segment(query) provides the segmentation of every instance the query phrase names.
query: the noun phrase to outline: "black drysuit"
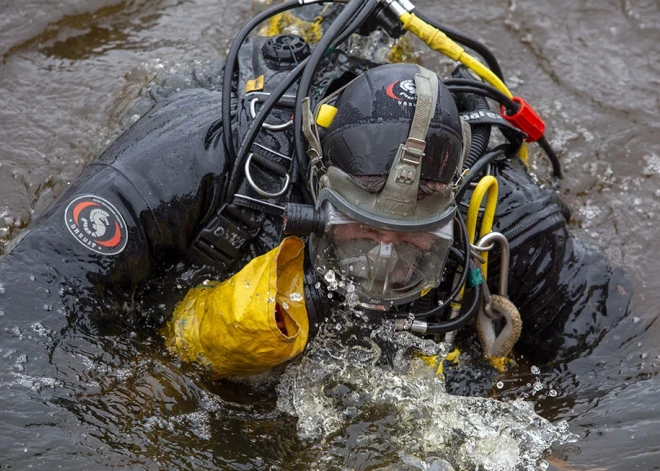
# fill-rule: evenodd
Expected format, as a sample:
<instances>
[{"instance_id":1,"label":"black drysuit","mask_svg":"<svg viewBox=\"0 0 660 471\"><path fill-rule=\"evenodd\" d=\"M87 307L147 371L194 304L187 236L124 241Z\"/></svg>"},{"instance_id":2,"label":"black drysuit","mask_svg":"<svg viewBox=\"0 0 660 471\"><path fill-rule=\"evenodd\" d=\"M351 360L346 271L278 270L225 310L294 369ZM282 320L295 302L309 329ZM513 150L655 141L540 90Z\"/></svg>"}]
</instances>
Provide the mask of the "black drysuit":
<instances>
[{"instance_id":1,"label":"black drysuit","mask_svg":"<svg viewBox=\"0 0 660 471\"><path fill-rule=\"evenodd\" d=\"M19 363L8 361L0 365L0 394L7 402L0 415L0 436L12 436L22 428L12 428L24 404L12 401L12 389L18 370L32 378L62 375L68 360L59 350L73 353L86 347L75 339L91 340L102 333L94 323L123 309L141 284L169 266L182 263L203 222L215 213L226 178L225 155L221 133L219 92L201 88L183 91L158 103L130 128L79 176L17 239L0 260L0 308L4 329L0 331L0 349ZM535 361L547 361L584 354L595 344L602 332L627 313L631 290L630 283L620 270L609 266L602 251L573 239L567 224L569 212L556 193L538 186L516 158L495 164L495 174L499 182L499 199L494 230L503 232L510 240L512 258L509 281L509 295L523 317L523 334L516 348ZM268 214L262 234L251 245L245 258L267 251L277 245L282 218ZM92 250L94 228L90 209L103 209L101 223L115 238L105 254ZM122 251L111 256L106 253L126 244ZM40 403L47 404L49 399L39 395ZM75 201L86 201L87 206L76 206ZM332 59L323 67L333 68ZM38 340L27 343L27 335ZM495 289L496 275L490 280Z\"/></svg>"}]
</instances>

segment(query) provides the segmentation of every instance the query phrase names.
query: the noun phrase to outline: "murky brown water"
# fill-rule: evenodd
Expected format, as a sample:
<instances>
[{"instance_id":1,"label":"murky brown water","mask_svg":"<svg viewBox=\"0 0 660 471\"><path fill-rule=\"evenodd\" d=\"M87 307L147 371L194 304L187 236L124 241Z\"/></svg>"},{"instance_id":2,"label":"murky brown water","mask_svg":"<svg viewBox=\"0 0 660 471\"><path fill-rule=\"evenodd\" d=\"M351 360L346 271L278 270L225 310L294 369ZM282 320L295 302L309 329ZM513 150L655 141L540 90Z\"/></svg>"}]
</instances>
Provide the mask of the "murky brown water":
<instances>
[{"instance_id":1,"label":"murky brown water","mask_svg":"<svg viewBox=\"0 0 660 471\"><path fill-rule=\"evenodd\" d=\"M660 469L660 412L657 408L660 326L654 322L660 307L660 266L656 258L660 245L660 155L660 5L654 0L557 0L549 3L536 0L472 0L440 3L427 0L416 4L432 17L482 38L497 53L513 92L532 102L546 119L550 140L559 151L566 176L559 189L574 210L576 234L605 246L612 261L623 266L635 282L635 315L608 334L590 357L576 361L560 371L542 371L539 377L546 388L535 395L538 411L550 420L568 419L574 432L583 437L574 447L555 452L565 469ZM5 243L47 206L117 132L119 119L148 80L176 64L223 57L234 34L251 15L250 2L198 0L60 0L5 0L0 6L0 236ZM118 359L111 375L97 369L98 379L138 377L145 368L153 382L125 385L104 394L107 415L92 418L81 413L79 421L103 420L112 439L102 434L84 443L107 451L111 464L153 468L155 463L177 467L264 468L269 456L280 456L290 444L285 437L271 445L272 449L249 451L258 435L276 436L290 425L269 415L273 405L262 399L243 407L245 391L230 388L211 398L193 375L189 379L143 352L143 359L128 363ZM177 439L181 457L158 457L159 450L148 449L152 433L168 441L168 427L146 416L137 436L131 436L131 424L121 423L131 398L144 408L150 396L165 398L159 407L192 431L188 441ZM505 387L490 391L495 398L514 398L533 391L534 376L515 371L501 378ZM227 431L223 438L208 443L208 427ZM223 410L223 424L216 423L202 412ZM438 61L431 53L422 52L423 64L432 65ZM641 326L649 326L643 336L630 337ZM539 174L547 173L544 159L539 159ZM178 403L165 400L179 395L187 399ZM555 398L548 394L550 384L559 393ZM13 461L18 469L30 462ZM90 468L99 464L91 457Z\"/></svg>"}]
</instances>

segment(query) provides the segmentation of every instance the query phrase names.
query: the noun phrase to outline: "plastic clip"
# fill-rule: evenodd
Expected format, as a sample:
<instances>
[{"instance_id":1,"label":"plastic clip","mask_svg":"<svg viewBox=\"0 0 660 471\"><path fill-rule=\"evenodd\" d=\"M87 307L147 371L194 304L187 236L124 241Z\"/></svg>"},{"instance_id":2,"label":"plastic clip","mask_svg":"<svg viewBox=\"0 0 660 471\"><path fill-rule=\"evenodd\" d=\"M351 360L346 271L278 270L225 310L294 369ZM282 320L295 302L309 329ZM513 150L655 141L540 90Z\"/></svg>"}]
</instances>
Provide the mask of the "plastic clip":
<instances>
[{"instance_id":1,"label":"plastic clip","mask_svg":"<svg viewBox=\"0 0 660 471\"><path fill-rule=\"evenodd\" d=\"M503 105L501 108L501 114L504 119L518 128L527 134L526 142L534 142L543 136L545 129L545 123L534 109L523 99L519 97L513 97L512 100L519 105L519 109L511 115L507 114L506 109Z\"/></svg>"}]
</instances>

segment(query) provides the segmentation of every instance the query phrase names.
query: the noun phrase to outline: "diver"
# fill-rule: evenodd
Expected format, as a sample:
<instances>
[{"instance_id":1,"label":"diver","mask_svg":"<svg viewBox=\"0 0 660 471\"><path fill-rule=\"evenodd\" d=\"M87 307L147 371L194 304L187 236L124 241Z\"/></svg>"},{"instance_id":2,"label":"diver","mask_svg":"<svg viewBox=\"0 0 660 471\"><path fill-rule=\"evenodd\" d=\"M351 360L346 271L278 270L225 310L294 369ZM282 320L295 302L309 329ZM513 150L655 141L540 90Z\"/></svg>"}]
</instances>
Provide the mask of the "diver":
<instances>
[{"instance_id":1,"label":"diver","mask_svg":"<svg viewBox=\"0 0 660 471\"><path fill-rule=\"evenodd\" d=\"M230 48L220 87L186 89L159 102L103 152L9 247L0 261L1 310L8 325L26 327L39 320L52 333L66 328L73 318L84 314L101 323L125 308L145 282L177 263L213 271L215 279L191 290L161 327L167 347L185 360L204 362L218 377L258 373L298 356L332 307L360 308L375 322L393 319L397 328L453 344L455 331L477 328L486 356L503 357L514 347L537 363L569 359L586 353L598 340L599 334L626 315L631 295L630 282L620 269L609 266L601 250L572 238L569 227L570 212L554 190L540 186L528 171L527 142L538 141L550 157L555 175L560 176L559 162L546 141L543 122L524 100L510 95L495 57L480 42L436 24L405 1L352 0L346 4L294 0L266 9L243 28ZM377 38L381 46L402 37L407 30L462 64L446 79L416 64L394 63L343 51L341 46L355 34ZM324 28L321 38L287 34L248 36L256 26L299 6L299 24ZM9 331L3 334L2 348L20 348L19 339ZM480 54L489 67L471 57L460 43ZM499 144L491 146L491 131L500 130ZM502 108L493 110L487 98Z\"/></svg>"}]
</instances>

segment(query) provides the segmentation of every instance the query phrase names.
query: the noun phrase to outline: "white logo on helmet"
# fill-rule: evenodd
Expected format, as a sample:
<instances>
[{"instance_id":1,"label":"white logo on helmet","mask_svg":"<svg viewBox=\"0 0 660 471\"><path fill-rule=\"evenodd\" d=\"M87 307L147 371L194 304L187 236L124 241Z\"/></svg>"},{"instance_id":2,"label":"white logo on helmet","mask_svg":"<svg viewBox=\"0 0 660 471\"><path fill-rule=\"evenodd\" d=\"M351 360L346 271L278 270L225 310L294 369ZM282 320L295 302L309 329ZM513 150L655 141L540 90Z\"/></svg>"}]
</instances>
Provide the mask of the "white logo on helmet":
<instances>
[{"instance_id":1,"label":"white logo on helmet","mask_svg":"<svg viewBox=\"0 0 660 471\"><path fill-rule=\"evenodd\" d=\"M404 80L399 83L399 85L402 90L412 95L416 95L416 88L415 84L413 80Z\"/></svg>"}]
</instances>

